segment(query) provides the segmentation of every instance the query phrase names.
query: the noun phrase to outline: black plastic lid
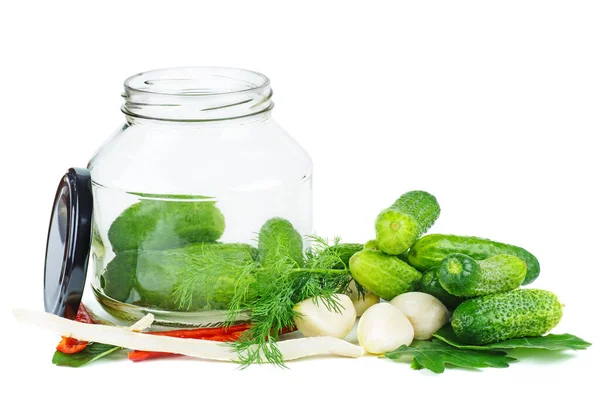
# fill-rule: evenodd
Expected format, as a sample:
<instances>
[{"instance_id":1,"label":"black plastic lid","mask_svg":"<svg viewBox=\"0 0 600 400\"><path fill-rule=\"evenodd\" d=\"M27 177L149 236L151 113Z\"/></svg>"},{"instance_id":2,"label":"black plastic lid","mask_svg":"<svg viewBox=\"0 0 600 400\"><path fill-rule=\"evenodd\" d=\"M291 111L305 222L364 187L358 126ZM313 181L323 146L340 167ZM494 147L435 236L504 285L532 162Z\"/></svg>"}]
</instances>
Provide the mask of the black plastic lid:
<instances>
[{"instance_id":1,"label":"black plastic lid","mask_svg":"<svg viewBox=\"0 0 600 400\"><path fill-rule=\"evenodd\" d=\"M90 173L87 169L79 168L71 168L63 177L58 187L54 202L47 240L44 279L44 303L46 311L65 318L74 319L79 306L85 285L88 261L91 245L93 204Z\"/></svg>"}]
</instances>

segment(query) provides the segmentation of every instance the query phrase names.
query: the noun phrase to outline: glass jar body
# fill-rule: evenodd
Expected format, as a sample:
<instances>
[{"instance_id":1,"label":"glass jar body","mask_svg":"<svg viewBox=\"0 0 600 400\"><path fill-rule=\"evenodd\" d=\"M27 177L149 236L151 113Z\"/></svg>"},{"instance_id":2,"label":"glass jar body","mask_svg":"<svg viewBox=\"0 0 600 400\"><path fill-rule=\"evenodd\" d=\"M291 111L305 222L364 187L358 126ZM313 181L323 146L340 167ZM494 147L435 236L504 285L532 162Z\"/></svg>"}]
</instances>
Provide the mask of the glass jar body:
<instances>
[{"instance_id":1,"label":"glass jar body","mask_svg":"<svg viewBox=\"0 0 600 400\"><path fill-rule=\"evenodd\" d=\"M228 301L232 296L237 277L214 274L205 277L193 275L194 267L212 261L216 270L221 268L215 257L230 266L237 263L241 267L257 262L257 234L268 219L278 217L288 220L303 237L312 233L312 163L306 152L272 119L270 109L254 115L211 121L168 121L128 116L127 121L98 151L88 165L92 179L94 206L92 257L94 275L92 286L97 299L106 311L119 318L133 320L151 311L159 324L207 326L223 322L227 314Z\"/></svg>"}]
</instances>

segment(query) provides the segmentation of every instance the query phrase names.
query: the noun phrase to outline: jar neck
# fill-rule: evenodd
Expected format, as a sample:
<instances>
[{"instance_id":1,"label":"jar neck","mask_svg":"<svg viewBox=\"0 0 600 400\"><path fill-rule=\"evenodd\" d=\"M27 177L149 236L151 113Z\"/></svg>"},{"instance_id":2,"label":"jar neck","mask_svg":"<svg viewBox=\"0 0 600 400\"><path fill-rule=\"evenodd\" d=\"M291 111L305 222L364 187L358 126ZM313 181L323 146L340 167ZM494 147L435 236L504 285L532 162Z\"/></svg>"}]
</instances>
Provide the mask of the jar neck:
<instances>
[{"instance_id":1,"label":"jar neck","mask_svg":"<svg viewBox=\"0 0 600 400\"><path fill-rule=\"evenodd\" d=\"M260 113L251 115L232 118L209 120L173 120L150 118L128 115L126 113L126 125L131 126L138 125L160 128L174 128L183 131L194 131L199 129L204 130L216 129L221 130L230 126L243 126L259 123L263 123L272 118L270 110L267 110Z\"/></svg>"},{"instance_id":2,"label":"jar neck","mask_svg":"<svg viewBox=\"0 0 600 400\"><path fill-rule=\"evenodd\" d=\"M130 122L153 121L197 122L219 121L251 117L266 114L273 108L272 95L269 79L260 73L240 69L220 67L184 67L149 71L132 76L125 81L124 100L122 110Z\"/></svg>"}]
</instances>

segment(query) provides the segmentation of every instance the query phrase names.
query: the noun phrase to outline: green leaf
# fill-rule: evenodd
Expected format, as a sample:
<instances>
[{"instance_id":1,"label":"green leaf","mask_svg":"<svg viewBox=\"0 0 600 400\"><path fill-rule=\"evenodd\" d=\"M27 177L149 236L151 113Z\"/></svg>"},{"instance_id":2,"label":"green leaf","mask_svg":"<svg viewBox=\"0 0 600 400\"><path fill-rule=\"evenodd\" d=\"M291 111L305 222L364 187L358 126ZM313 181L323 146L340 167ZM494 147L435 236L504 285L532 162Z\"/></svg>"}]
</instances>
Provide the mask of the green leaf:
<instances>
[{"instance_id":1,"label":"green leaf","mask_svg":"<svg viewBox=\"0 0 600 400\"><path fill-rule=\"evenodd\" d=\"M434 337L448 344L460 349L481 350L508 349L526 348L533 349L560 350L584 350L592 344L576 336L569 334L550 334L545 336L526 338L513 339L486 345L470 345L462 343L448 324L435 333Z\"/></svg>"},{"instance_id":2,"label":"green leaf","mask_svg":"<svg viewBox=\"0 0 600 400\"><path fill-rule=\"evenodd\" d=\"M59 351L56 351L52 359L52 363L59 366L79 367L101 358L116 351L121 349L121 347L99 343L89 343L83 351L72 354L66 354Z\"/></svg>"},{"instance_id":3,"label":"green leaf","mask_svg":"<svg viewBox=\"0 0 600 400\"><path fill-rule=\"evenodd\" d=\"M483 368L487 367L504 368L508 367L510 361L514 361L514 358L506 356L506 352L496 351L478 351L459 349L434 338L432 341L415 341L409 346L404 345L394 351L385 354L386 357L395 360L400 358L405 355L412 355L414 359L411 365L412 369L425 368L435 373L440 373L444 372L446 363L459 367L468 368Z\"/></svg>"},{"instance_id":4,"label":"green leaf","mask_svg":"<svg viewBox=\"0 0 600 400\"><path fill-rule=\"evenodd\" d=\"M423 365L422 367L414 357L411 363L411 368L415 370L419 370L423 369Z\"/></svg>"}]
</instances>

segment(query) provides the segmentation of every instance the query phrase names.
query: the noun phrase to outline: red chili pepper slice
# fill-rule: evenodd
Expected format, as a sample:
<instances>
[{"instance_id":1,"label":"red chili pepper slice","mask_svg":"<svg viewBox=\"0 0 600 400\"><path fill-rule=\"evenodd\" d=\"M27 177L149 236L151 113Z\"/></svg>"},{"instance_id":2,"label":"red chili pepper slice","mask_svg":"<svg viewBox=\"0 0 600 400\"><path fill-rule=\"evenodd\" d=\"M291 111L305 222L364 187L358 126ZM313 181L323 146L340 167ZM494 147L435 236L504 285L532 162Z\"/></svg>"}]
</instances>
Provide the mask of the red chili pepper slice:
<instances>
[{"instance_id":1,"label":"red chili pepper slice","mask_svg":"<svg viewBox=\"0 0 600 400\"><path fill-rule=\"evenodd\" d=\"M61 341L57 344L56 350L66 354L72 354L80 352L86 348L88 341L80 341L74 338L68 337L63 336ZM75 321L82 322L80 323L95 324L91 316L88 312L84 305L81 303L79 306L75 319Z\"/></svg>"},{"instance_id":2,"label":"red chili pepper slice","mask_svg":"<svg viewBox=\"0 0 600 400\"><path fill-rule=\"evenodd\" d=\"M234 326L210 328L203 328L187 329L167 331L143 332L147 334L182 338L201 339L207 339L216 335L226 335L231 333L244 331L250 328L250 324L240 324Z\"/></svg>"},{"instance_id":3,"label":"red chili pepper slice","mask_svg":"<svg viewBox=\"0 0 600 400\"><path fill-rule=\"evenodd\" d=\"M92 318L91 316L83 304L84 303L80 303L75 319L75 321L76 321L89 324L93 324L95 323Z\"/></svg>"},{"instance_id":4,"label":"red chili pepper slice","mask_svg":"<svg viewBox=\"0 0 600 400\"><path fill-rule=\"evenodd\" d=\"M241 330L241 325L222 329L222 332L226 331L227 333L209 335L205 337L185 337L189 339L206 340L224 342L237 341L247 327ZM163 358L175 356L181 356L178 354L159 352L134 350L128 353L128 358L133 361L142 361L150 359ZM163 334L160 336L182 337L180 336L173 335L173 333L178 331L169 331L165 332L147 332L152 335ZM233 332L232 333L231 328L236 328L239 329Z\"/></svg>"},{"instance_id":5,"label":"red chili pepper slice","mask_svg":"<svg viewBox=\"0 0 600 400\"><path fill-rule=\"evenodd\" d=\"M80 352L86 348L88 342L84 341L80 341L71 337L67 337L63 336L61 341L57 344L56 350L66 354L72 354Z\"/></svg>"}]
</instances>

